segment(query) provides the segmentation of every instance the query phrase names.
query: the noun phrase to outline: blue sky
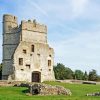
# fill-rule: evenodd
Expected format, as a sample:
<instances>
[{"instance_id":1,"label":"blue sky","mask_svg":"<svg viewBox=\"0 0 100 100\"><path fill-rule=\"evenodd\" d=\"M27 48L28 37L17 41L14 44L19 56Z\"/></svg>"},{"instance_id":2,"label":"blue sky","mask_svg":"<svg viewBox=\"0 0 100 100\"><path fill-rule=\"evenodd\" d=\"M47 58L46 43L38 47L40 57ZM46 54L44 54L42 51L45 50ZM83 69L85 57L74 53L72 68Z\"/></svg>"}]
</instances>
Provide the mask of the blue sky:
<instances>
[{"instance_id":1,"label":"blue sky","mask_svg":"<svg viewBox=\"0 0 100 100\"><path fill-rule=\"evenodd\" d=\"M36 19L38 23L39 22L45 24L48 26L48 41L51 47L52 46L54 48L55 52L55 64L58 62L62 63L68 67L69 67L74 70L76 69L80 69L83 71L88 70L86 71L90 71L92 69L96 69L99 75L100 73L100 0L23 0L0 0L0 49L0 62L2 62L2 17L4 13L12 14L18 17L19 22L19 24L21 20Z\"/></svg>"}]
</instances>

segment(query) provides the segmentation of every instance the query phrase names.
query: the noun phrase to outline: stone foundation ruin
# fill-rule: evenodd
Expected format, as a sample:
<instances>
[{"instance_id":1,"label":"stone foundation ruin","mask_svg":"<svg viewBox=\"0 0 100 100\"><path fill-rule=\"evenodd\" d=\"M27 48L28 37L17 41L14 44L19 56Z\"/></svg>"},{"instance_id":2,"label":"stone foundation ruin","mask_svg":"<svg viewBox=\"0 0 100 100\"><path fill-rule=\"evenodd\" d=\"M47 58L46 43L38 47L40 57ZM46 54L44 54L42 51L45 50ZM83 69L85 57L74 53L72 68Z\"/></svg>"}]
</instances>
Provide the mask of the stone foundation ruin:
<instances>
[{"instance_id":1,"label":"stone foundation ruin","mask_svg":"<svg viewBox=\"0 0 100 100\"><path fill-rule=\"evenodd\" d=\"M31 85L29 86L29 90L30 94L35 95L71 95L72 94L70 90L65 88L61 86L56 85L58 86L53 86L45 84L33 84L35 85Z\"/></svg>"}]
</instances>

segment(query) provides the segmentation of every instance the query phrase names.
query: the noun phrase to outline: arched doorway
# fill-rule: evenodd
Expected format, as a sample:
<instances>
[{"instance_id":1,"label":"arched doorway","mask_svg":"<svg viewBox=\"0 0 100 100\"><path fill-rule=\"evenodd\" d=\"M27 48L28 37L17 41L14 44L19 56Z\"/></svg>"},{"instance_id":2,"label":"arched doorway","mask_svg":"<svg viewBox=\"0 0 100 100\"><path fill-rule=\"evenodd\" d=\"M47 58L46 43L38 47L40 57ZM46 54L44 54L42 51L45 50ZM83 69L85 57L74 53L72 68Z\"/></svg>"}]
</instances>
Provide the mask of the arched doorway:
<instances>
[{"instance_id":1,"label":"arched doorway","mask_svg":"<svg viewBox=\"0 0 100 100\"><path fill-rule=\"evenodd\" d=\"M35 72L32 72L32 82L41 82L41 73L37 71L33 71Z\"/></svg>"}]
</instances>

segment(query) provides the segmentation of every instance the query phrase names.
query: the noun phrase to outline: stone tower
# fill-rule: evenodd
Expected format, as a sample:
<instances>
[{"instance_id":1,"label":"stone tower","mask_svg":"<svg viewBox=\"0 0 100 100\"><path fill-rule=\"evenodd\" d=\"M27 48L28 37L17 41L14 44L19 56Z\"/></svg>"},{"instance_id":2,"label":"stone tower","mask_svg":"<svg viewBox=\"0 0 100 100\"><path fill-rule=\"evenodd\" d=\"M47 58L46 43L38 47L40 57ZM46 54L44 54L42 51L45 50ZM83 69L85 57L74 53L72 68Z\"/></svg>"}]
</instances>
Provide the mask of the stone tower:
<instances>
[{"instance_id":1,"label":"stone tower","mask_svg":"<svg viewBox=\"0 0 100 100\"><path fill-rule=\"evenodd\" d=\"M21 21L21 23L19 26L17 22L17 17L11 15L5 14L3 17L3 64L2 79L7 80L13 80L20 81L37 82L48 81L55 80L53 68L54 60L54 52L53 48L49 47L48 43L47 42L47 27L36 22L36 20L30 21L32 20L25 21Z\"/></svg>"},{"instance_id":2,"label":"stone tower","mask_svg":"<svg viewBox=\"0 0 100 100\"><path fill-rule=\"evenodd\" d=\"M18 25L17 24L17 18L14 16L8 15L4 15L3 18L3 63L2 78L4 79L8 79L8 76L12 74L13 72L13 65L12 67L13 63L13 59L12 56L14 52L16 47L17 47L19 40L18 39L19 35L16 34L18 34L16 28L17 30Z\"/></svg>"}]
</instances>

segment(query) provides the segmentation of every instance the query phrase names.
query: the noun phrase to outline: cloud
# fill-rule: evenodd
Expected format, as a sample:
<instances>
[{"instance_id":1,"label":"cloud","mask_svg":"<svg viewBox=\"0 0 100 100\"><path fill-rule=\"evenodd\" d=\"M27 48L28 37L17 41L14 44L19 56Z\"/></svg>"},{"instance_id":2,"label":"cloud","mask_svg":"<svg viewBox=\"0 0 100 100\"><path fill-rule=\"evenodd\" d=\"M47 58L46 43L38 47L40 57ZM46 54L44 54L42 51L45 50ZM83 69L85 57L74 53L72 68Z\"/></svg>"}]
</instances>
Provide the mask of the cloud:
<instances>
[{"instance_id":1,"label":"cloud","mask_svg":"<svg viewBox=\"0 0 100 100\"><path fill-rule=\"evenodd\" d=\"M86 8L89 3L89 0L71 0L70 3L71 1L72 12L74 16L74 17L78 17L79 16L84 12L85 12Z\"/></svg>"},{"instance_id":2,"label":"cloud","mask_svg":"<svg viewBox=\"0 0 100 100\"><path fill-rule=\"evenodd\" d=\"M99 32L93 33L89 33L85 32L87 33L82 32L77 34L73 37L70 37L70 38L66 40L66 39L59 42L60 41L57 41L53 43L52 44L56 52L55 53L56 58L56 62L61 62L65 64L67 66L71 66L71 68L75 70L76 69L80 69L80 68L85 71L85 70L89 70L88 71L94 68L94 69L98 70L98 69L100 65L100 60L99 62L100 56L100 48L99 43L100 45L100 30Z\"/></svg>"}]
</instances>

